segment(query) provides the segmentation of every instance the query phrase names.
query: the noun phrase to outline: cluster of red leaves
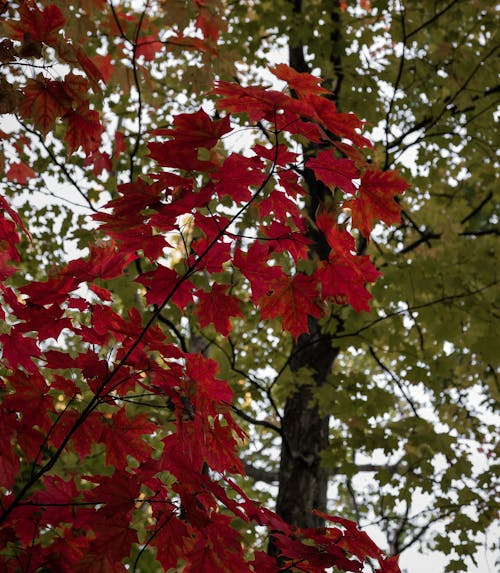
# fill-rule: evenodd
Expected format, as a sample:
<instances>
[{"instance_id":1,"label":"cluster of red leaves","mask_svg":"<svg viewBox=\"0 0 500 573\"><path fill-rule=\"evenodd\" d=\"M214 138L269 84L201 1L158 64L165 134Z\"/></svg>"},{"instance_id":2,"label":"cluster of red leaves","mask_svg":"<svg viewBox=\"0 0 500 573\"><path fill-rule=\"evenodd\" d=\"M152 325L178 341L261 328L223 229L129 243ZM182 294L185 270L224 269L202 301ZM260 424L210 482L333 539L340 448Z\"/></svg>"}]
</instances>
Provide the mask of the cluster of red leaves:
<instances>
[{"instance_id":1,"label":"cluster of red leaves","mask_svg":"<svg viewBox=\"0 0 500 573\"><path fill-rule=\"evenodd\" d=\"M217 363L201 354L190 354L171 343L156 321L161 311L173 305L197 317L201 328L212 325L221 336L229 335L232 320L241 317L246 304L255 304L263 321L280 318L284 329L296 338L308 330L308 315L319 317L325 302L348 303L358 310L367 309L370 296L365 286L379 275L367 256L356 256L353 236L327 211L308 223L297 204L305 191L297 171L298 156L287 148L285 133L331 145L335 151L322 151L305 164L320 180L348 195L344 205L352 211L352 225L368 236L376 220L394 222L399 208L393 197L407 186L394 172L382 173L363 162L359 148L370 144L358 131L362 124L353 114L339 114L316 78L281 65L273 70L295 95L254 86L246 87L220 82L214 90L223 119L213 120L203 111L177 116L172 128L156 133L169 140L149 143L150 156L165 170L118 187L116 197L96 216L102 239L89 246L89 257L73 260L45 280L16 288L6 280L17 271L19 230L26 232L19 218L2 197L0 221L0 267L3 332L0 336L3 376L0 380L0 565L7 572L49 569L63 572L126 571L125 559L135 568L146 548L156 548L156 557L165 572L182 561L185 572L276 572L284 569L316 573L335 566L338 570L360 572L366 559L378 561L382 573L398 573L397 558L388 558L350 521L324 515L337 526L307 531L293 527L252 501L227 475L244 473L236 448L244 436L231 414L232 391L226 382L217 378ZM96 134L99 121L82 100L75 105L75 76L62 83L34 79L26 87L24 107L42 132L58 117L82 129L66 136L71 151L82 145L88 152L98 148L97 134L91 143L77 135L81 130ZM234 153L224 159L213 149L231 129L231 114L242 113L266 126L276 142L269 147L255 145L252 156ZM62 19L53 5L40 10L31 2L21 16L21 24L10 23L12 37L57 46ZM98 282L124 276L129 265L141 255L150 269L134 277L152 311L146 319L133 306L121 314L113 308L113 295ZM242 551L242 538L234 520L267 527L279 552L277 558L260 551ZM308 228L312 223L325 235L331 250L326 260L315 259L312 272L291 271L300 260L310 260ZM187 219L194 230L183 263L171 269L164 264L172 236L181 237ZM242 214L255 205L261 218L255 238L242 240L237 231ZM139 394L153 399L148 414L130 414L126 400ZM103 452L102 470L89 474L87 459ZM221 271L232 265L242 287L236 291ZM65 338L78 339L79 352L66 349ZM166 408L173 414L167 424L154 408ZM211 35L209 18L203 11L202 24ZM76 457L79 463L64 464L67 455ZM217 210L219 202L232 207ZM139 532L136 523L149 524Z\"/></svg>"},{"instance_id":2,"label":"cluster of red leaves","mask_svg":"<svg viewBox=\"0 0 500 573\"><path fill-rule=\"evenodd\" d=\"M58 6L50 4L40 8L35 2L24 1L19 4L18 17L3 22L3 28L9 38L3 41L8 43L14 69L18 63L27 63L42 57L47 48L53 49L58 64L68 66L72 70L61 79L53 79L42 73L26 79L24 83L17 86L16 93L17 105L9 111L17 112L23 120L30 122L43 136L53 129L58 120L62 121L64 128L64 138L70 154L81 148L88 157L101 147L101 136L104 130L97 111L90 108L89 95L92 89L97 94L100 90L99 83L104 79L98 67L87 55L80 45L66 36L64 29L66 18ZM24 184L36 174L22 162L12 164L6 175L9 180Z\"/></svg>"}]
</instances>

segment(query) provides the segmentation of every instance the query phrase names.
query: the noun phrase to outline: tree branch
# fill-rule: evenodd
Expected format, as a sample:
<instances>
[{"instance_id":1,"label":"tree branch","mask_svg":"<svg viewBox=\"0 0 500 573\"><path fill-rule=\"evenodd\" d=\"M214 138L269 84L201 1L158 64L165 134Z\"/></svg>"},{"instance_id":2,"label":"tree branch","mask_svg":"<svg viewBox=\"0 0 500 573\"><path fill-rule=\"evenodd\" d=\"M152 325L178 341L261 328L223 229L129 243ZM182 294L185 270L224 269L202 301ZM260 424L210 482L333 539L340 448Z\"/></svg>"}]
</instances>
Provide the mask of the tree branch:
<instances>
[{"instance_id":1,"label":"tree branch","mask_svg":"<svg viewBox=\"0 0 500 573\"><path fill-rule=\"evenodd\" d=\"M274 472L259 468L246 461L242 461L247 475L256 481L262 481L268 484L272 484L277 482L279 480L279 476L278 472Z\"/></svg>"},{"instance_id":2,"label":"tree branch","mask_svg":"<svg viewBox=\"0 0 500 573\"><path fill-rule=\"evenodd\" d=\"M266 420L258 420L247 414L242 410L235 405L231 405L232 410L239 416L246 421L257 426L264 427L273 431L282 436L282 431L280 427Z\"/></svg>"},{"instance_id":3,"label":"tree branch","mask_svg":"<svg viewBox=\"0 0 500 573\"><path fill-rule=\"evenodd\" d=\"M461 0L453 0L448 4L443 9L436 13L430 18L415 29L408 33L407 38L408 39L420 32L420 31L433 23L437 20L450 9Z\"/></svg>"},{"instance_id":4,"label":"tree branch","mask_svg":"<svg viewBox=\"0 0 500 573\"><path fill-rule=\"evenodd\" d=\"M402 395L406 401L409 405L413 413L416 418L420 418L416 407L414 403L407 393L403 386L402 382L380 359L375 352L373 347L371 345L368 350L376 362L383 371L390 376L399 389Z\"/></svg>"}]
</instances>

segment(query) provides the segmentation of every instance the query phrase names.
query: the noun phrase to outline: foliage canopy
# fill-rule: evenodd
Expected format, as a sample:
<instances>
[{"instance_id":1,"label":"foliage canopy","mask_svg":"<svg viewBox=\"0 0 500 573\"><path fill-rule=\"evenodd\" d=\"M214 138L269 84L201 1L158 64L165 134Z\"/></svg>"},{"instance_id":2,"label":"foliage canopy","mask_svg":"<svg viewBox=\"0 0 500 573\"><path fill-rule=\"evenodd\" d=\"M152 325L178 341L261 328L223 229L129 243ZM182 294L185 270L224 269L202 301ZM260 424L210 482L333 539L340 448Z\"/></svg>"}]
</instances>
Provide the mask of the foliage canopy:
<instances>
[{"instance_id":1,"label":"foliage canopy","mask_svg":"<svg viewBox=\"0 0 500 573\"><path fill-rule=\"evenodd\" d=\"M450 556L448 571L467 570L463 557L472 555L497 514L494 413L499 393L493 331L498 319L498 278L494 263L498 216L494 190L496 160L492 126L497 100L493 8L488 1L347 2L284 0L271 2L169 1L136 3L89 0L77 2L2 2L0 113L9 114L2 131L1 310L0 559L5 571L153 571L179 567L187 571L360 571L367 560L387 573L398 571L397 557L387 557L357 526L376 520L386 535L388 555L397 555L421 540ZM288 63L271 66L272 86L262 85L262 67L275 49L288 50ZM267 552L261 529L272 535ZM417 509L423 494L428 506ZM277 499L276 514L267 508Z\"/></svg>"}]
</instances>

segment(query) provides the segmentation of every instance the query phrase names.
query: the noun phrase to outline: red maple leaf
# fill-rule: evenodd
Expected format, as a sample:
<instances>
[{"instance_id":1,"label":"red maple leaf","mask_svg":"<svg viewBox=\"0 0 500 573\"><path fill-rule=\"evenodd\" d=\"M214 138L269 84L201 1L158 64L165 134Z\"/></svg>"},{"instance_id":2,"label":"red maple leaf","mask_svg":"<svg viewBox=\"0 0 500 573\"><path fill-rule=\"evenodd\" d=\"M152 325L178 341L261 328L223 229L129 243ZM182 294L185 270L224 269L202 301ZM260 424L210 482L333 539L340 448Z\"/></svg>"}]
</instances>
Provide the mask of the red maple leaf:
<instances>
[{"instance_id":1,"label":"red maple leaf","mask_svg":"<svg viewBox=\"0 0 500 573\"><path fill-rule=\"evenodd\" d=\"M316 214L316 226L324 233L329 245L337 255L342 256L355 253L356 250L354 237L344 229L339 228L335 215L324 210Z\"/></svg>"},{"instance_id":2,"label":"red maple leaf","mask_svg":"<svg viewBox=\"0 0 500 573\"><path fill-rule=\"evenodd\" d=\"M48 396L48 387L43 377L37 372L26 374L18 369L10 378L10 382L14 391L7 395L3 402L3 407L8 411L22 412L22 418L17 428L17 442L28 458L37 455L39 446L43 440L41 432L47 431L52 425L50 418L54 411L54 402L52 396Z\"/></svg>"},{"instance_id":3,"label":"red maple leaf","mask_svg":"<svg viewBox=\"0 0 500 573\"><path fill-rule=\"evenodd\" d=\"M119 561L117 562L108 555L101 555L97 550L91 554L87 548L84 554L77 562L72 565L71 573L129 573L129 570ZM106 543L112 544L117 542L112 538L106 540Z\"/></svg>"},{"instance_id":4,"label":"red maple leaf","mask_svg":"<svg viewBox=\"0 0 500 573\"><path fill-rule=\"evenodd\" d=\"M378 546L373 542L366 532L359 530L356 522L337 516L329 515L317 510L313 510L315 514L328 521L340 524L346 530L338 543L346 549L350 554L354 555L363 561L368 557L376 559L382 555L382 553Z\"/></svg>"},{"instance_id":5,"label":"red maple leaf","mask_svg":"<svg viewBox=\"0 0 500 573\"><path fill-rule=\"evenodd\" d=\"M212 323L218 332L227 337L231 329L229 317L243 317L237 297L225 294L228 289L228 285L214 283L208 293L200 289L195 293L199 300L195 313L198 318L201 329Z\"/></svg>"},{"instance_id":6,"label":"red maple leaf","mask_svg":"<svg viewBox=\"0 0 500 573\"><path fill-rule=\"evenodd\" d=\"M295 262L301 259L307 258L308 254L308 246L311 242L304 231L304 229L292 230L288 224L281 222L277 220L273 220L271 224L261 228L265 234L270 240L269 248L277 252L288 252L293 258ZM303 221L296 221L303 227Z\"/></svg>"},{"instance_id":7,"label":"red maple leaf","mask_svg":"<svg viewBox=\"0 0 500 573\"><path fill-rule=\"evenodd\" d=\"M6 174L6 178L10 181L15 181L20 184L26 185L30 179L36 176L35 171L30 167L24 163L20 162L16 163L12 163L9 169Z\"/></svg>"},{"instance_id":8,"label":"red maple leaf","mask_svg":"<svg viewBox=\"0 0 500 573\"><path fill-rule=\"evenodd\" d=\"M30 235L18 213L13 209L5 198L0 194L0 204L1 210L7 213L15 224L20 227L27 236L31 239ZM8 223L10 222L2 217L2 221ZM6 237L0 234L0 238L6 238Z\"/></svg>"},{"instance_id":9,"label":"red maple leaf","mask_svg":"<svg viewBox=\"0 0 500 573\"><path fill-rule=\"evenodd\" d=\"M17 40L33 42L43 42L48 45L54 45L58 38L59 32L67 20L56 5L50 5L41 10L34 3L22 2L19 8L20 21L9 21L4 24L9 32L10 37Z\"/></svg>"},{"instance_id":10,"label":"red maple leaf","mask_svg":"<svg viewBox=\"0 0 500 573\"><path fill-rule=\"evenodd\" d=\"M135 53L136 57L142 56L147 61L151 61L155 58L157 53L161 51L163 47L163 43L159 40L157 36L150 35L142 37L138 40Z\"/></svg>"},{"instance_id":11,"label":"red maple leaf","mask_svg":"<svg viewBox=\"0 0 500 573\"><path fill-rule=\"evenodd\" d=\"M34 373L37 369L36 365L33 363L32 358L41 356L41 352L37 344L36 339L23 336L18 327L12 327L9 334L0 334L0 343L2 348L3 358L12 369L16 369L21 365L27 372Z\"/></svg>"},{"instance_id":12,"label":"red maple leaf","mask_svg":"<svg viewBox=\"0 0 500 573\"><path fill-rule=\"evenodd\" d=\"M267 90L261 87L254 86L244 87L229 82L219 81L216 86L212 91L212 93L222 96L221 100L217 102L216 107L232 113L239 113L243 112L248 114L250 121L255 122L264 119L274 121L276 110L286 108L289 98L283 93L273 90Z\"/></svg>"},{"instance_id":13,"label":"red maple leaf","mask_svg":"<svg viewBox=\"0 0 500 573\"><path fill-rule=\"evenodd\" d=\"M102 415L93 412L88 416L82 425L79 413L75 410L70 409L65 412L51 431L49 438L49 444L57 448L70 430L76 426L77 428L72 435L71 442L73 450L82 460L91 453L92 446L100 441L104 425Z\"/></svg>"},{"instance_id":14,"label":"red maple leaf","mask_svg":"<svg viewBox=\"0 0 500 573\"><path fill-rule=\"evenodd\" d=\"M196 540L194 530L189 523L181 520L176 516L174 507L169 511L155 511L156 515L156 522L153 530L154 536L151 541L152 546L157 548L157 553L156 558L165 572L172 568L176 568L178 561L191 551Z\"/></svg>"},{"instance_id":15,"label":"red maple leaf","mask_svg":"<svg viewBox=\"0 0 500 573\"><path fill-rule=\"evenodd\" d=\"M401 573L398 562L400 556L396 555L391 557L379 557L380 573Z\"/></svg>"},{"instance_id":16,"label":"red maple leaf","mask_svg":"<svg viewBox=\"0 0 500 573\"><path fill-rule=\"evenodd\" d=\"M282 321L283 330L290 332L296 340L300 334L309 332L308 321L308 315L318 318L321 316L321 311L317 303L318 296L317 285L312 277L298 272L294 277L283 275L268 282L268 292L258 300L262 318L269 319L280 317Z\"/></svg>"},{"instance_id":17,"label":"red maple leaf","mask_svg":"<svg viewBox=\"0 0 500 573\"><path fill-rule=\"evenodd\" d=\"M99 81L103 81L103 76L100 70L94 62L89 58L84 50L80 46L76 46L75 51L77 60L80 66L86 74L92 85L94 92L99 93L100 90Z\"/></svg>"},{"instance_id":18,"label":"red maple leaf","mask_svg":"<svg viewBox=\"0 0 500 573\"><path fill-rule=\"evenodd\" d=\"M285 64L279 64L269 69L276 77L288 83L289 87L296 93L299 98L312 94L317 95L329 93L329 91L321 87L320 88L321 79L310 74L297 72L296 70Z\"/></svg>"},{"instance_id":19,"label":"red maple leaf","mask_svg":"<svg viewBox=\"0 0 500 573\"><path fill-rule=\"evenodd\" d=\"M234 264L250 282L252 289L252 299L255 303L269 291L269 283L286 276L281 266L273 266L268 264L269 254L269 242L257 241L250 245L247 253L243 253L240 249L237 249L234 256Z\"/></svg>"},{"instance_id":20,"label":"red maple leaf","mask_svg":"<svg viewBox=\"0 0 500 573\"><path fill-rule=\"evenodd\" d=\"M42 518L44 524L54 524L58 525L62 522L72 522L74 517L72 505L76 500L79 493L74 482L73 477L66 481L59 476L44 476L42 482L45 489L37 491L32 495L31 500L36 503L42 505L47 504L43 511Z\"/></svg>"},{"instance_id":21,"label":"red maple leaf","mask_svg":"<svg viewBox=\"0 0 500 573\"><path fill-rule=\"evenodd\" d=\"M299 217L300 213L297 204L288 198L284 192L275 189L270 193L268 197L259 202L257 206L260 217L264 217L273 213L275 219L281 222L284 222L291 216Z\"/></svg>"},{"instance_id":22,"label":"red maple leaf","mask_svg":"<svg viewBox=\"0 0 500 573\"><path fill-rule=\"evenodd\" d=\"M182 146L175 140L165 142L149 142L147 145L150 153L150 157L155 160L161 165L165 167L171 167L187 171L208 172L213 171L217 166L210 161L198 159L198 149L194 147Z\"/></svg>"},{"instance_id":23,"label":"red maple leaf","mask_svg":"<svg viewBox=\"0 0 500 573\"><path fill-rule=\"evenodd\" d=\"M112 300L112 294L109 290L93 284L91 284L90 286L89 284L89 289L93 292L103 301L108 301L108 302Z\"/></svg>"},{"instance_id":24,"label":"red maple leaf","mask_svg":"<svg viewBox=\"0 0 500 573\"><path fill-rule=\"evenodd\" d=\"M241 537L238 531L230 525L231 517L223 514L214 512L211 517L210 523L204 528L194 548L187 556L188 565L185 570L186 573L230 573L247 570L241 549Z\"/></svg>"},{"instance_id":25,"label":"red maple leaf","mask_svg":"<svg viewBox=\"0 0 500 573\"><path fill-rule=\"evenodd\" d=\"M110 279L118 276L122 273L123 269L138 257L134 252L119 251L113 241L107 241L106 243L98 245L95 244L90 246L90 253L88 259L76 259L70 262L62 272L63 276L68 276L73 278L80 282L90 282L97 278L102 279Z\"/></svg>"},{"instance_id":26,"label":"red maple leaf","mask_svg":"<svg viewBox=\"0 0 500 573\"><path fill-rule=\"evenodd\" d=\"M57 339L63 329L72 327L71 321L67 317L63 317L64 310L59 305L55 304L47 306L34 305L28 300L18 312L18 318L25 321L17 325L19 332L28 332L32 331L37 332L37 337L39 341L49 338Z\"/></svg>"},{"instance_id":27,"label":"red maple leaf","mask_svg":"<svg viewBox=\"0 0 500 573\"><path fill-rule=\"evenodd\" d=\"M110 155L106 152L96 151L90 155L85 159L84 164L86 166L92 165L92 171L97 178L103 171L111 172L112 168L112 163Z\"/></svg>"},{"instance_id":28,"label":"red maple leaf","mask_svg":"<svg viewBox=\"0 0 500 573\"><path fill-rule=\"evenodd\" d=\"M262 551L254 551L254 559L251 563L254 573L276 573L277 563L275 558L270 556L266 552Z\"/></svg>"},{"instance_id":29,"label":"red maple leaf","mask_svg":"<svg viewBox=\"0 0 500 573\"><path fill-rule=\"evenodd\" d=\"M204 110L200 109L196 113L186 114L180 114L174 117L174 122L175 129L157 129L152 133L156 135L168 135L173 137L179 146L184 145L194 148L202 147L207 149L211 149L223 135L231 131L230 120L229 115L219 120L212 120Z\"/></svg>"},{"instance_id":30,"label":"red maple leaf","mask_svg":"<svg viewBox=\"0 0 500 573\"><path fill-rule=\"evenodd\" d=\"M64 81L64 90L68 97L72 102L72 104L77 106L84 102L88 102L88 94L90 87L89 81L84 76L76 74L72 72L65 76Z\"/></svg>"},{"instance_id":31,"label":"red maple leaf","mask_svg":"<svg viewBox=\"0 0 500 573\"><path fill-rule=\"evenodd\" d=\"M104 426L100 441L106 444L106 464L110 465L119 470L125 470L128 464L127 456L132 456L139 460L147 459L153 448L143 439L142 435L149 435L156 430L156 425L148 420L147 415L143 414L130 418L126 415L125 408L121 408L118 412L114 414Z\"/></svg>"},{"instance_id":32,"label":"red maple leaf","mask_svg":"<svg viewBox=\"0 0 500 573\"><path fill-rule=\"evenodd\" d=\"M102 506L99 511L107 517L111 518L116 515L123 515L129 516L134 509L136 500L139 496L140 485L136 480L132 479L130 473L116 469L111 476L85 476L85 481L98 485L92 489L83 491L83 496L86 501L94 502L97 505Z\"/></svg>"},{"instance_id":33,"label":"red maple leaf","mask_svg":"<svg viewBox=\"0 0 500 573\"><path fill-rule=\"evenodd\" d=\"M358 133L364 124L355 114L349 113L339 113L336 108L334 102L327 98L311 95L304 100L314 109L314 119L321 125L322 125L333 134L342 138L349 139L355 145L359 147L374 147L369 140Z\"/></svg>"},{"instance_id":34,"label":"red maple leaf","mask_svg":"<svg viewBox=\"0 0 500 573\"><path fill-rule=\"evenodd\" d=\"M292 112L293 111L284 108L283 112L276 116L276 128L280 131L286 131L292 134L300 135L304 137L309 141L313 143L319 143L323 140L328 140L328 137L322 129L315 123L311 121L304 121L300 114Z\"/></svg>"},{"instance_id":35,"label":"red maple leaf","mask_svg":"<svg viewBox=\"0 0 500 573\"><path fill-rule=\"evenodd\" d=\"M0 418L0 486L7 489L11 489L20 466L20 461L18 453L13 449L13 439L16 433L16 427L19 422L17 418L17 414L13 411L9 412L3 409Z\"/></svg>"},{"instance_id":36,"label":"red maple leaf","mask_svg":"<svg viewBox=\"0 0 500 573\"><path fill-rule=\"evenodd\" d=\"M290 170L284 170L278 172L280 185L284 188L287 195L292 198L296 198L307 194L304 188L300 185L298 175Z\"/></svg>"},{"instance_id":37,"label":"red maple leaf","mask_svg":"<svg viewBox=\"0 0 500 573\"><path fill-rule=\"evenodd\" d=\"M115 64L111 55L109 54L102 55L96 54L98 55L93 56L92 61L99 71L104 83L108 83L112 76L115 70Z\"/></svg>"},{"instance_id":38,"label":"red maple leaf","mask_svg":"<svg viewBox=\"0 0 500 573\"><path fill-rule=\"evenodd\" d=\"M352 209L352 223L354 227L358 228L365 237L369 236L377 219L389 224L400 222L401 206L394 200L395 195L403 193L410 185L395 171L382 172L371 168L362 175L360 187L356 198L344 202L343 206Z\"/></svg>"},{"instance_id":39,"label":"red maple leaf","mask_svg":"<svg viewBox=\"0 0 500 573\"><path fill-rule=\"evenodd\" d=\"M36 127L45 133L53 126L57 118L66 114L71 108L71 102L64 88L64 82L46 79L42 76L38 76L35 80L28 79L23 91L23 95L18 108L21 115L26 119L32 119Z\"/></svg>"},{"instance_id":40,"label":"red maple leaf","mask_svg":"<svg viewBox=\"0 0 500 573\"><path fill-rule=\"evenodd\" d=\"M196 3L199 13L196 22L196 26L202 31L204 38L217 42L221 30L227 30L227 24L218 13L218 10L202 0L197 0Z\"/></svg>"},{"instance_id":41,"label":"red maple leaf","mask_svg":"<svg viewBox=\"0 0 500 573\"><path fill-rule=\"evenodd\" d=\"M259 144L255 144L252 149L258 156L273 162L277 165L285 166L290 163L295 163L299 154L289 151L287 146L283 144L279 144L278 146L269 147L265 147Z\"/></svg>"},{"instance_id":42,"label":"red maple leaf","mask_svg":"<svg viewBox=\"0 0 500 573\"><path fill-rule=\"evenodd\" d=\"M192 243L191 247L195 253L199 256L203 255L199 269L206 269L209 273L220 272L223 270L222 265L231 258L231 243L219 241L213 245L209 239L202 237L202 238ZM196 258L193 254L189 260L193 263Z\"/></svg>"},{"instance_id":43,"label":"red maple leaf","mask_svg":"<svg viewBox=\"0 0 500 573\"><path fill-rule=\"evenodd\" d=\"M199 396L212 402L231 404L233 394L227 382L215 378L218 370L218 364L215 360L207 358L200 354L194 354L190 353L185 357L186 363L186 374L189 381L197 383L196 395L192 398L197 402ZM208 415L216 415L216 409L209 409Z\"/></svg>"},{"instance_id":44,"label":"red maple leaf","mask_svg":"<svg viewBox=\"0 0 500 573\"><path fill-rule=\"evenodd\" d=\"M329 261L323 263L318 269L315 274L321 285L322 296L325 298L332 298L337 304L345 304L347 301L357 312L364 311L369 312L370 308L368 303L372 296L366 289L365 284L376 280L380 274L371 262L368 256L357 256L351 255L337 256L333 253Z\"/></svg>"},{"instance_id":45,"label":"red maple leaf","mask_svg":"<svg viewBox=\"0 0 500 573\"><path fill-rule=\"evenodd\" d=\"M69 111L63 118L66 123L67 127L64 139L68 144L70 153L74 152L81 146L86 154L88 155L95 151L99 148L101 141L101 135L104 129L100 121L98 112L89 109L88 100L79 105L77 109Z\"/></svg>"},{"instance_id":46,"label":"red maple leaf","mask_svg":"<svg viewBox=\"0 0 500 573\"><path fill-rule=\"evenodd\" d=\"M193 286L189 281L184 281L181 285L179 282L179 274L173 269L158 265L155 270L144 273L135 280L147 288L146 298L147 304L161 305L169 294L173 291L172 302L182 310L194 299L192 294Z\"/></svg>"},{"instance_id":47,"label":"red maple leaf","mask_svg":"<svg viewBox=\"0 0 500 573\"><path fill-rule=\"evenodd\" d=\"M260 159L256 157L249 158L239 154L233 153L225 159L223 166L218 169L213 175L213 179L217 181L215 189L219 197L228 196L237 202L247 202L252 196L252 192L251 187L257 187L262 184L266 176L262 169L262 163Z\"/></svg>"},{"instance_id":48,"label":"red maple leaf","mask_svg":"<svg viewBox=\"0 0 500 573\"><path fill-rule=\"evenodd\" d=\"M316 157L311 159L306 162L306 166L314 171L315 177L327 185L338 187L345 192L355 194L357 189L352 181L361 177L353 161L349 159L337 159L334 154L333 150L325 150L318 153Z\"/></svg>"}]
</instances>

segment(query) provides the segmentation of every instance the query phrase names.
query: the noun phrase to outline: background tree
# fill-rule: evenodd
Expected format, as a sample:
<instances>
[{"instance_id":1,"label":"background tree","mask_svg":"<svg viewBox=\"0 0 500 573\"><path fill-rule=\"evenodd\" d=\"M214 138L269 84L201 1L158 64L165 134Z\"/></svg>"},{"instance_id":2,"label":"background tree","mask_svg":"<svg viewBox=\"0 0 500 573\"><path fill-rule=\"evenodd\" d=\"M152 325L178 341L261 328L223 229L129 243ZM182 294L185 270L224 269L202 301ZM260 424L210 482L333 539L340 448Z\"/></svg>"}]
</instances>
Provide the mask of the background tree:
<instances>
[{"instance_id":1,"label":"background tree","mask_svg":"<svg viewBox=\"0 0 500 573\"><path fill-rule=\"evenodd\" d=\"M359 252L370 252L384 275L374 288L371 314L357 314L345 306L330 306L326 316L309 319L309 335L284 337L279 319L261 324L259 312L246 305L244 322L235 317L227 339L195 314L183 317L174 304L157 318L183 350L199 351L219 362L220 375L230 381L235 392L234 409L249 433L251 448L242 451L249 476L278 485L277 512L287 521L305 527L324 522L311 509L338 511L365 524L376 519L386 533L390 552L399 552L424 539L451 556L473 554L481 539L473 534L484 531L495 517L493 433L490 416L498 393L492 332L497 287L493 254L497 217L493 193L494 159L491 125L496 99L494 12L487 2L338 3L330 2L219 3L151 2L135 11L128 5L93 1L74 7L55 2L68 18L63 29L75 48L69 56L60 43L53 61L49 36L37 39L34 31L7 26L3 49L2 112L18 112L18 126L5 136L7 185L4 193L20 202L19 191L29 183L30 192L54 196L40 208L29 196L20 209L23 220L31 220L32 241L22 240L23 265L28 279L42 279L48 266L61 264L71 238L82 248L93 234L84 212L99 211L110 195L117 200L116 186L153 169L146 145L151 129L170 128L172 113L180 108L194 111L214 77L252 82L273 49L287 49L290 65L301 72L319 69L341 112L354 111L369 122L379 143L369 159L387 170L417 160L409 176L413 186L405 195L402 224L390 231L376 228L370 241L363 219L357 220ZM309 163L296 168L307 184L308 248L288 229L274 227L275 250L308 249L310 260L327 257L329 247L321 232L321 215L345 223L350 205L343 205L338 178L322 179ZM34 87L36 66L48 71L57 91L58 58L84 70L96 93L94 97L86 86L83 106L74 116L49 108L49 117L21 96L27 77ZM99 283L113 292L116 312L138 298L137 284L123 276ZM279 218L280 205L260 205L248 210L237 228L243 244L254 232L256 218ZM329 152L325 143L296 134L295 149L307 157ZM248 298L248 284L235 272L231 293ZM131 277L151 270L142 257L128 271ZM265 145L273 135L264 124L252 136ZM188 224L182 234L188 246L201 237ZM81 207L66 204L68 185L73 188ZM429 495L425 509L415 509L415 500L423 492ZM4 15L11 17L19 4L4 3ZM139 562L146 572L151 566L145 550ZM466 567L461 558L450 563L450 571ZM312 266L303 258L298 269L310 274ZM159 238L138 235L138 246ZM268 502L275 492L266 488L259 495ZM83 128L70 129L76 121L86 121ZM95 462L89 462L88 473L96 472ZM78 351L79 340L66 340ZM77 92L80 73L72 77ZM433 525L445 524L446 535Z\"/></svg>"},{"instance_id":2,"label":"background tree","mask_svg":"<svg viewBox=\"0 0 500 573\"><path fill-rule=\"evenodd\" d=\"M484 531L495 515L494 484L498 477L493 459L496 402L498 397L497 356L494 346L498 304L498 276L494 263L499 209L494 186L496 165L493 123L498 103L496 17L487 2L299 2L255 3L245 17L242 5L236 19L248 23L234 27L238 45L248 45L247 62L252 62L259 46L266 55L278 45L288 48L289 63L299 71L321 70L340 110L353 110L372 124L379 145L373 159L387 169L398 165L412 182L412 189L404 195L403 223L393 231L376 233L368 245L362 239L360 247L374 254L385 275L374 289L376 301L370 317L343 309L322 326L322 337L305 336L286 352L275 370L284 374L288 391L290 377L299 385L298 391L285 399L283 429L295 445L292 451L283 446L279 474L270 459L270 475L279 484L278 511L302 524L311 515L303 510L312 504L326 504L326 479L338 486L330 502L362 521L371 518L384 525L389 545L398 552L425 538L452 558L449 570L468 569L461 556L474 553L478 543L474 533ZM417 509L414 500L421 491L430 496L425 508ZM324 466L304 463L304 459L316 460L319 450ZM317 499L310 500L300 489L317 492ZM317 183L308 180L312 195L318 196ZM330 426L329 446L324 431ZM317 407L325 417L319 423ZM318 365L318 356L328 363Z\"/></svg>"}]
</instances>

